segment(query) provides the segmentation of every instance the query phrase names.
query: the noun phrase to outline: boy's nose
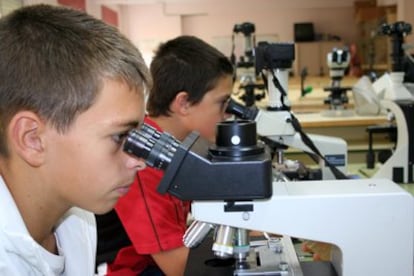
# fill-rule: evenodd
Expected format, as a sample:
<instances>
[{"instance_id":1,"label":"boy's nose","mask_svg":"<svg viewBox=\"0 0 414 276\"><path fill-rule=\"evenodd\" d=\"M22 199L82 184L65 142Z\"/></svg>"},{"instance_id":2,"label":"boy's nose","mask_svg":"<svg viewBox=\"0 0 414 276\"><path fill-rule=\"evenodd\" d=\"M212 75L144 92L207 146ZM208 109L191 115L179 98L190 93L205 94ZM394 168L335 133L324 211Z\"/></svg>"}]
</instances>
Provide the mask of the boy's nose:
<instances>
[{"instance_id":1,"label":"boy's nose","mask_svg":"<svg viewBox=\"0 0 414 276\"><path fill-rule=\"evenodd\" d=\"M128 162L127 164L128 168L135 169L138 171L142 170L146 168L146 164L144 159L143 158L139 158L130 156L128 156Z\"/></svg>"}]
</instances>

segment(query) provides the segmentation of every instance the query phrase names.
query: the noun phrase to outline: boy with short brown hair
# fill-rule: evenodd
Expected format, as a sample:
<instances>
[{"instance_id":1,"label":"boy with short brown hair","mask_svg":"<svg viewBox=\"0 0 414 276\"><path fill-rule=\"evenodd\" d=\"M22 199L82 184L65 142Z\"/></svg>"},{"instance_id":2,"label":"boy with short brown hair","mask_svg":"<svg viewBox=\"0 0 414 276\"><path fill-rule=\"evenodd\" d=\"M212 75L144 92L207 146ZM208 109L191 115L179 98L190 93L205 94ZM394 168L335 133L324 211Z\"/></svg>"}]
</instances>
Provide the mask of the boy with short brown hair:
<instances>
[{"instance_id":1,"label":"boy with short brown hair","mask_svg":"<svg viewBox=\"0 0 414 276\"><path fill-rule=\"evenodd\" d=\"M150 86L150 76L139 51L114 28L80 11L62 7L43 5L34 5L21 8L0 19L0 228L0 275L94 275L96 243L96 227L93 213L104 213L111 210L121 195L126 193L138 170L145 167L144 162L128 156L122 149L123 139L130 130L142 122L144 118L144 91Z\"/></svg>"}]
</instances>

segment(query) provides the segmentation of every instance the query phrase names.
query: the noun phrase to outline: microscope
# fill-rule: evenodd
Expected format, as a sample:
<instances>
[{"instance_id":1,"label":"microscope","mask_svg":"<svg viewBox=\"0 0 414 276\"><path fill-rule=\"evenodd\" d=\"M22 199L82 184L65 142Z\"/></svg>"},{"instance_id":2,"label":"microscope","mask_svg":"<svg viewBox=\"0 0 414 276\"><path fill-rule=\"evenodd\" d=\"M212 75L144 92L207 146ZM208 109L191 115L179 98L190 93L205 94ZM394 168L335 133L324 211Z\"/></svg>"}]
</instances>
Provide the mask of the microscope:
<instances>
[{"instance_id":1,"label":"microscope","mask_svg":"<svg viewBox=\"0 0 414 276\"><path fill-rule=\"evenodd\" d=\"M159 193L168 192L177 197L184 200L213 200L220 199L227 202L225 209L229 212L252 211L252 206L249 201L256 199L264 199L272 196L272 165L269 151L263 143L257 141L256 132L256 125L253 121L241 120L223 122L217 125L216 144L209 144L195 133L191 134L181 143L167 133L161 133L150 126L144 124L140 131L134 130L130 133L124 146L125 152L144 158L149 166L165 170L165 174L158 188ZM183 238L184 244L191 249L198 246L204 239L211 229L216 229L215 240L212 249L217 257L227 259L235 256L237 260L236 267L244 271L250 268L247 258L250 251L248 230L224 225L217 225L196 220L191 224ZM254 186L245 180L254 176L260 181ZM193 189L191 183L198 183L198 189ZM212 181L211 175L218 177ZM237 242L233 241L236 236ZM246 204L241 203L247 200ZM198 174L193 174L196 170ZM239 204L234 204L240 200Z\"/></svg>"},{"instance_id":2,"label":"microscope","mask_svg":"<svg viewBox=\"0 0 414 276\"><path fill-rule=\"evenodd\" d=\"M413 116L414 112L414 97L403 84L404 74L403 64L404 52L402 45L404 40L404 36L411 33L411 25L404 22L397 22L392 24L382 24L380 31L383 35L387 35L391 37L392 47L392 72L386 73L372 84L374 90L378 96L381 106L389 111L389 117L395 120L397 128L397 143L394 151L388 160L383 164L380 167L373 177L377 178L381 178L385 177L399 183L414 183L414 120Z\"/></svg>"},{"instance_id":3,"label":"microscope","mask_svg":"<svg viewBox=\"0 0 414 276\"><path fill-rule=\"evenodd\" d=\"M234 115L239 118L249 120L254 120L257 124L257 133L268 145L272 145L277 165L282 166L284 151L289 147L299 149L310 154L312 158L318 162L320 168L320 173L311 172L310 179L335 179L346 173L347 157L347 144L343 139L318 135L307 135L302 129L299 122L290 110L290 102L287 94L288 86L289 71L294 59L294 44L290 43L274 43L260 42L255 50L256 54L255 64L257 74L261 73L266 85L268 94L268 106L260 109L255 106L247 107L240 104L233 100L230 100L226 112Z\"/></svg>"},{"instance_id":4,"label":"microscope","mask_svg":"<svg viewBox=\"0 0 414 276\"><path fill-rule=\"evenodd\" d=\"M139 129L131 130L124 144L124 152L145 159L148 166L164 170L164 176L158 188L159 193L169 193L183 200L192 200L192 214L195 219L183 238L185 246L192 247L200 245L209 232L214 229L214 241L212 250L218 258L234 258L234 263L230 263L231 275L305 275L305 265L300 263L291 244L286 241L293 237L332 243L331 263L335 273L340 276L393 275L413 275L414 245L414 204L412 196L390 180L384 179L313 181L277 182L273 175L270 154L266 145L256 139L256 122L247 120L236 120L218 123L215 144L207 143L194 131L181 143L167 133L162 133L145 124ZM249 230L276 234L284 238L279 240L269 236L265 243L258 245L249 240ZM215 268L208 268L206 263L206 269L210 269L207 275L215 275ZM326 276L320 273L312 275Z\"/></svg>"},{"instance_id":5,"label":"microscope","mask_svg":"<svg viewBox=\"0 0 414 276\"><path fill-rule=\"evenodd\" d=\"M239 82L238 94L242 90L245 92L239 97L247 106L251 106L255 105L255 102L260 100L265 97L265 93L255 93L256 89L263 90L264 86L262 84L258 83L255 72L255 55L254 51L255 45L255 24L248 22L243 23L234 25L233 29L232 42L233 46L232 47L231 62L235 65L236 71L236 77ZM240 32L244 37L244 52L238 61L236 61L235 52L234 54L235 46L235 35L239 34Z\"/></svg>"},{"instance_id":6,"label":"microscope","mask_svg":"<svg viewBox=\"0 0 414 276\"><path fill-rule=\"evenodd\" d=\"M330 92L330 95L324 100L324 104L329 105L329 110L325 110L321 112L321 116L352 116L353 112L345 109L345 105L349 102L346 92L352 88L350 87L345 87L341 86L341 81L345 74L346 69L348 69L350 62L350 54L348 49L333 48L332 52L327 53L327 64L329 68L330 76L332 81L330 87L325 87L324 91Z\"/></svg>"}]
</instances>

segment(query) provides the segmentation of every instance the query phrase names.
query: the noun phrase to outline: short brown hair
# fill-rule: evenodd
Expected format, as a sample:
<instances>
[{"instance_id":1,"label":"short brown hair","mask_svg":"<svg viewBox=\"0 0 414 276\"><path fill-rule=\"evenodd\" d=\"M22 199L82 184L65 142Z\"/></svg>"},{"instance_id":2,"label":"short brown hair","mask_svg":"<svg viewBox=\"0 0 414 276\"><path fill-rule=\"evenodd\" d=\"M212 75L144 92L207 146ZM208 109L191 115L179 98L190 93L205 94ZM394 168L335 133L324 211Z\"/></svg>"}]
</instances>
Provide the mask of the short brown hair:
<instances>
[{"instance_id":1,"label":"short brown hair","mask_svg":"<svg viewBox=\"0 0 414 276\"><path fill-rule=\"evenodd\" d=\"M7 156L7 146L5 130L11 118L20 110L30 110L38 113L41 117L49 122L61 132L66 131L78 114L86 110L93 104L103 85L103 79L110 79L123 80L133 89L137 91L148 89L151 84L150 75L139 50L115 28L81 11L63 7L45 5L41 4L23 7L0 19L0 154Z\"/></svg>"}]
</instances>

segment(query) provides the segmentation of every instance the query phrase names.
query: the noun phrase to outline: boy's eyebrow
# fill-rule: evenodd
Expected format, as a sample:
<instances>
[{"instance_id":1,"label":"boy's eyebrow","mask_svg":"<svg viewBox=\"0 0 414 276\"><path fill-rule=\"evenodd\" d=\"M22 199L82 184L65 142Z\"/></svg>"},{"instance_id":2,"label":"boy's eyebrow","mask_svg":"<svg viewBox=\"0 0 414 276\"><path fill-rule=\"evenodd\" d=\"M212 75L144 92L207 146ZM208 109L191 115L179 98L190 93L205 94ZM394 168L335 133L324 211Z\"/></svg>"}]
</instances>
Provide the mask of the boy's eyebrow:
<instances>
[{"instance_id":1,"label":"boy's eyebrow","mask_svg":"<svg viewBox=\"0 0 414 276\"><path fill-rule=\"evenodd\" d=\"M120 122L114 122L114 126L115 125L125 128L135 128L139 126L142 122L138 120L130 120L132 121Z\"/></svg>"}]
</instances>

